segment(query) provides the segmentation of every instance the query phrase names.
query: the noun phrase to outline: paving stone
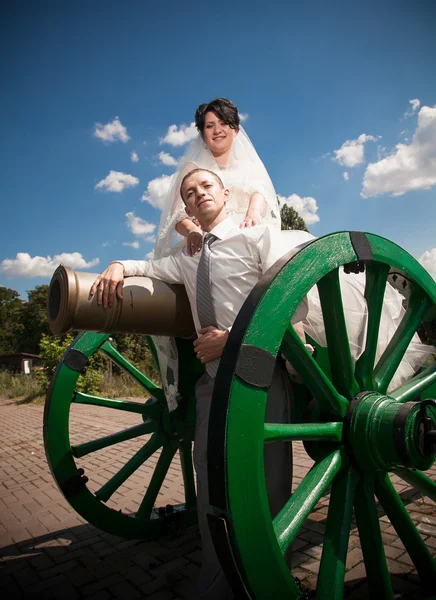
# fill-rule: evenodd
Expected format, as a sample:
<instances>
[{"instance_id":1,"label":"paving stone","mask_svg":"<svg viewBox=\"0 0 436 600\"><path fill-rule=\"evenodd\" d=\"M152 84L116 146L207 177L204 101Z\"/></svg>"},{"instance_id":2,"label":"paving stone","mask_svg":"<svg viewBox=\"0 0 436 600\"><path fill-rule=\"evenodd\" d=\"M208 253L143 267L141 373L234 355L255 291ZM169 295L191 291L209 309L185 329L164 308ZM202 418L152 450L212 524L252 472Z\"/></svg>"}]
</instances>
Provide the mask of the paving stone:
<instances>
[{"instance_id":1,"label":"paving stone","mask_svg":"<svg viewBox=\"0 0 436 600\"><path fill-rule=\"evenodd\" d=\"M114 598L146 598L150 600L187 600L192 597L198 578L202 558L198 530L195 526L180 534L153 541L124 540L118 536L109 535L89 524L72 510L56 486L47 465L41 439L43 407L34 405L18 405L13 402L4 403L0 398L0 437L2 444L0 451L0 553L0 587L7 592L7 600L30 598L65 600L110 600ZM327 492L321 499L295 539L292 550L293 573L308 589L315 589L324 539L325 526L330 497ZM418 582L413 565L396 533L382 509L378 506L388 565L392 572L395 592L405 600L417 597ZM71 407L71 434L75 444L106 435L137 423L137 416L126 413L114 422L112 411L97 407ZM121 468L139 447L137 440L131 440L121 451L113 448L84 458L83 463L90 478L90 488L95 490ZM425 500L399 478L396 486L430 550L436 555L436 503ZM345 599L358 600L368 597L365 572L356 525L353 519L348 548ZM136 472L111 500L113 508L134 511L143 497L144 487L150 479L157 461L157 456ZM184 499L180 461L170 467L168 477L158 497L159 505L183 503ZM295 443L294 447L294 490L313 464L301 444ZM436 468L431 476L436 477Z\"/></svg>"}]
</instances>

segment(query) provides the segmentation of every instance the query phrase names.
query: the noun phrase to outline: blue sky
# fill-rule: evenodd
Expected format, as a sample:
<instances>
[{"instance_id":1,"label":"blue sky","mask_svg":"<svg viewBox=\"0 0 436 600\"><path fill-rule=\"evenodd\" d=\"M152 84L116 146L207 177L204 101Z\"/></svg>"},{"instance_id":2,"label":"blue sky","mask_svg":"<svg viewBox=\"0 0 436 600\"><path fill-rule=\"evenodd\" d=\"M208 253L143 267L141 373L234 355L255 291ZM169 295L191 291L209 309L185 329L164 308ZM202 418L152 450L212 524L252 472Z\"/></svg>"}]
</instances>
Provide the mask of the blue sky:
<instances>
[{"instance_id":1,"label":"blue sky","mask_svg":"<svg viewBox=\"0 0 436 600\"><path fill-rule=\"evenodd\" d=\"M392 239L420 259L436 278L436 80L434 64L436 53L436 8L431 1L306 2L223 2L207 7L203 2L79 1L73 2L3 2L0 11L0 58L2 87L1 188L0 284L22 293L40 283L48 283L57 260L88 270L99 271L116 258L141 259L152 250L154 228L160 217L158 192L175 168L161 163L181 156L188 145L174 145L175 141L188 141L196 105L218 96L229 96L247 117L244 124L273 181L278 194L302 211L314 236L345 229L371 231Z\"/></svg>"}]
</instances>

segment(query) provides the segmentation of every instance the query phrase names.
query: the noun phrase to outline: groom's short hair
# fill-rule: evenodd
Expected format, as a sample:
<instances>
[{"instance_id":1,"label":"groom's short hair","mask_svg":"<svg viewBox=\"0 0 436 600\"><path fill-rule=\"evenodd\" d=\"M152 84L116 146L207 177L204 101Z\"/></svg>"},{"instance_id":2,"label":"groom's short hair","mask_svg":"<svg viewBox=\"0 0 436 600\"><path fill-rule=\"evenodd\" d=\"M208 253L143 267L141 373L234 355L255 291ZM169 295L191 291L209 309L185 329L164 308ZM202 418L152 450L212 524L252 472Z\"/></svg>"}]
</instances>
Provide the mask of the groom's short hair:
<instances>
[{"instance_id":1,"label":"groom's short hair","mask_svg":"<svg viewBox=\"0 0 436 600\"><path fill-rule=\"evenodd\" d=\"M185 180L194 174L198 172L205 172L211 174L216 180L222 189L226 188L225 187L222 180L221 179L216 173L210 170L201 168L195 168L188 172L183 178L180 185L180 195L184 203L186 204L186 203L184 199L182 191Z\"/></svg>"},{"instance_id":2,"label":"groom's short hair","mask_svg":"<svg viewBox=\"0 0 436 600\"><path fill-rule=\"evenodd\" d=\"M208 112L212 112L216 114L220 120L234 130L239 131L240 119L237 107L233 102L226 98L216 98L210 102L202 104L197 108L195 116L195 123L197 128L201 135L203 135L205 124L205 116Z\"/></svg>"}]
</instances>

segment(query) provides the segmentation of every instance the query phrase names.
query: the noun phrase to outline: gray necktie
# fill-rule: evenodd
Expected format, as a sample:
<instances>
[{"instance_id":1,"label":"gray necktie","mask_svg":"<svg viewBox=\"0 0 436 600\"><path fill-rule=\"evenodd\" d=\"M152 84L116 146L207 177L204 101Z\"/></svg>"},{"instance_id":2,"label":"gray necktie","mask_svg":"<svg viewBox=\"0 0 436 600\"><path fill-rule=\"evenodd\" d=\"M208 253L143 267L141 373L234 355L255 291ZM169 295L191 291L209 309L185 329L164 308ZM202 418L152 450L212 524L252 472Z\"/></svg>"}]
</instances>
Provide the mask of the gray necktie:
<instances>
[{"instance_id":1,"label":"gray necktie","mask_svg":"<svg viewBox=\"0 0 436 600\"><path fill-rule=\"evenodd\" d=\"M210 326L217 327L217 323L216 318L211 291L210 270L211 251L210 246L217 237L209 233L204 236L202 253L200 259L197 272L197 311L200 324L202 328ZM219 363L219 359L215 359L206 363L205 367L207 372L210 377L215 378Z\"/></svg>"}]
</instances>

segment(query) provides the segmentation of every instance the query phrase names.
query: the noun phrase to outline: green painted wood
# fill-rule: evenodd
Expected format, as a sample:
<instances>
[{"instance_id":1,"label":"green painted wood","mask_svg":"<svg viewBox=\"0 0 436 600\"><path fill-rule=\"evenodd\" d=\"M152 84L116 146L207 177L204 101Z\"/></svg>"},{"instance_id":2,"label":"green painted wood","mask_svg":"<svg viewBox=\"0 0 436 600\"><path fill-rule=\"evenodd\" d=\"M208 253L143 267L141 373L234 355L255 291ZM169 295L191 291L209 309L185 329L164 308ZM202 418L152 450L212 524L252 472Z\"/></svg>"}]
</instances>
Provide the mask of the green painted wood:
<instances>
[{"instance_id":1,"label":"green painted wood","mask_svg":"<svg viewBox=\"0 0 436 600\"><path fill-rule=\"evenodd\" d=\"M293 366L302 378L305 385L311 391L312 395L316 398L321 411L322 412L343 417L347 410L348 402L336 389L324 372L305 347L303 342L298 335L292 326L288 324L280 349L281 352Z\"/></svg>"},{"instance_id":2,"label":"green painted wood","mask_svg":"<svg viewBox=\"0 0 436 600\"><path fill-rule=\"evenodd\" d=\"M368 323L366 344L364 352L357 362L355 369L355 375L361 389L374 389L373 374L383 303L389 269L389 265L372 262L366 265L366 274L365 297L368 309Z\"/></svg>"},{"instance_id":3,"label":"green painted wood","mask_svg":"<svg viewBox=\"0 0 436 600\"><path fill-rule=\"evenodd\" d=\"M299 598L300 592L290 580L284 555L319 497L332 484L328 523L321 568L323 582L319 579L317 593L319 598L341 598L343 593L344 564L353 496L364 551L372 597L393 598L374 497L374 477L397 468L401 461L393 440L393 422L402 404L395 398L374 394L358 419L348 415L350 401L360 392L373 392L387 387L427 307L436 304L436 284L415 259L393 243L378 236L367 234L375 259L366 264L365 296L368 306L368 329L365 348L355 367L352 363L344 320L338 271L345 264L353 263L357 259L347 231L323 237L302 248L265 288L245 330L241 343L252 345L275 356L281 353L296 369L310 393L294 413L300 421L287 424L265 423L266 391L249 385L230 373L231 380L224 437L225 477L223 484L227 500L226 520L234 558L251 597L261 600L273 598ZM316 466L299 485L286 505L273 521L269 513L263 468L264 444L303 439L307 449L316 460ZM404 272L414 288L412 306L393 342L377 365L375 358L387 276L391 267ZM307 293L315 284L319 287L327 335L328 349L316 347L316 358L310 356L289 321ZM403 443L412 462L419 459L418 415L414 412L409 415ZM412 390L426 393L434 380L429 372L404 385L397 395L406 401ZM417 477L422 488L434 495L430 480L423 473ZM344 465L360 460L359 470Z\"/></svg>"},{"instance_id":4,"label":"green painted wood","mask_svg":"<svg viewBox=\"0 0 436 600\"><path fill-rule=\"evenodd\" d=\"M424 495L428 497L436 503L436 483L423 473L421 471L403 468L399 468L395 469L395 474L399 475L401 478L414 487L420 490Z\"/></svg>"},{"instance_id":5,"label":"green painted wood","mask_svg":"<svg viewBox=\"0 0 436 600\"><path fill-rule=\"evenodd\" d=\"M314 466L304 478L287 503L273 521L274 529L282 553L285 554L288 549L293 542L304 522L310 514L315 506L341 469L348 463L345 453L337 450Z\"/></svg>"},{"instance_id":6,"label":"green painted wood","mask_svg":"<svg viewBox=\"0 0 436 600\"><path fill-rule=\"evenodd\" d=\"M177 441L172 440L164 444L159 459L144 497L137 512L137 517L144 517L149 518L151 514L158 495L161 489L171 463L178 447Z\"/></svg>"},{"instance_id":7,"label":"green painted wood","mask_svg":"<svg viewBox=\"0 0 436 600\"><path fill-rule=\"evenodd\" d=\"M323 316L332 378L333 383L340 394L350 400L355 396L359 389L354 376L354 368L349 343L342 301L341 291L339 279L339 271L336 269L323 276L317 283Z\"/></svg>"},{"instance_id":8,"label":"green painted wood","mask_svg":"<svg viewBox=\"0 0 436 600\"><path fill-rule=\"evenodd\" d=\"M431 305L430 299L420 290L413 292L409 300L408 308L398 328L376 366L374 373L374 377L376 389L382 393L385 393L406 351L409 344L416 332L420 323Z\"/></svg>"},{"instance_id":9,"label":"green painted wood","mask_svg":"<svg viewBox=\"0 0 436 600\"><path fill-rule=\"evenodd\" d=\"M341 472L333 482L332 486L328 516L316 592L316 600L339 600L343 598L346 559L350 533L356 487L361 475L351 466Z\"/></svg>"},{"instance_id":10,"label":"green painted wood","mask_svg":"<svg viewBox=\"0 0 436 600\"><path fill-rule=\"evenodd\" d=\"M431 594L434 590L436 579L436 561L432 554L423 540L396 490L391 482L388 474L384 474L376 479L375 486L375 492L391 523L404 545L418 572L425 595Z\"/></svg>"},{"instance_id":11,"label":"green painted wood","mask_svg":"<svg viewBox=\"0 0 436 600\"><path fill-rule=\"evenodd\" d=\"M364 477L357 485L355 497L355 512L367 576L369 591L369 597L390 600L394 598L391 581L388 569L380 527L379 518L375 502L374 493L374 480L370 477Z\"/></svg>"},{"instance_id":12,"label":"green painted wood","mask_svg":"<svg viewBox=\"0 0 436 600\"><path fill-rule=\"evenodd\" d=\"M265 424L264 429L264 438L265 442L282 441L331 441L338 442L342 440L342 423L334 423L314 423L292 424Z\"/></svg>"},{"instance_id":13,"label":"green painted wood","mask_svg":"<svg viewBox=\"0 0 436 600\"><path fill-rule=\"evenodd\" d=\"M105 354L110 356L143 387L147 396L152 391L155 397L144 403L94 396L76 391L79 374L62 362L53 379L46 403L44 417L44 441L48 463L55 479L71 506L87 521L109 533L130 539L155 538L170 530L182 529L196 522L195 489L192 468L192 454L186 450L193 440L195 421L195 402L193 387L199 372L192 350L192 343L185 349L183 363L185 370L192 361L192 374L184 385L181 402L177 410L170 416L162 392L135 368L116 352L107 340L110 334L85 333L78 336L71 347L89 357L104 347ZM159 481L168 469L163 468L163 463L168 460L167 448L171 447L171 460L180 445L183 450L186 476L183 480L190 486L185 492L188 503L174 506L171 514L159 514L153 510L144 510L139 514L129 514L106 505L110 498L137 469L161 447L166 447L157 474L152 481L153 491L148 494L145 487L144 492L148 503L155 492ZM116 420L116 409L138 415L138 425L105 437L72 446L70 442L69 429L70 406L73 402L77 411L84 404L113 409ZM108 481L95 493L91 492L80 473L81 458L108 447L116 448L116 444L151 434L151 439L145 439L142 448ZM92 481L93 473L87 468L84 475ZM147 419L143 423L141 417Z\"/></svg>"},{"instance_id":14,"label":"green painted wood","mask_svg":"<svg viewBox=\"0 0 436 600\"><path fill-rule=\"evenodd\" d=\"M124 430L120 432L91 441L76 445L71 447L72 453L75 458L79 458L96 451L144 435L154 433L157 429L157 423L150 419L143 423Z\"/></svg>"},{"instance_id":15,"label":"green painted wood","mask_svg":"<svg viewBox=\"0 0 436 600\"><path fill-rule=\"evenodd\" d=\"M436 383L436 362L418 374L405 384L390 393L389 396L401 403L412 401L420 394Z\"/></svg>"},{"instance_id":16,"label":"green painted wood","mask_svg":"<svg viewBox=\"0 0 436 600\"><path fill-rule=\"evenodd\" d=\"M149 378L133 365L107 341L102 345L101 349L111 360L125 371L143 387L144 387L153 398L163 401L164 399L164 394L163 390L154 384Z\"/></svg>"},{"instance_id":17,"label":"green painted wood","mask_svg":"<svg viewBox=\"0 0 436 600\"><path fill-rule=\"evenodd\" d=\"M80 392L76 392L73 397L73 402L79 404L85 404L123 411L140 414L141 415L153 416L153 417L157 416L158 412L155 405L145 403L135 402L119 399L113 399L101 397Z\"/></svg>"},{"instance_id":18,"label":"green painted wood","mask_svg":"<svg viewBox=\"0 0 436 600\"><path fill-rule=\"evenodd\" d=\"M158 450L162 447L164 441L163 436L159 433L154 433L150 439L145 444L142 448L138 450L118 472L111 478L95 493L96 497L106 503L110 498L128 478Z\"/></svg>"}]
</instances>

